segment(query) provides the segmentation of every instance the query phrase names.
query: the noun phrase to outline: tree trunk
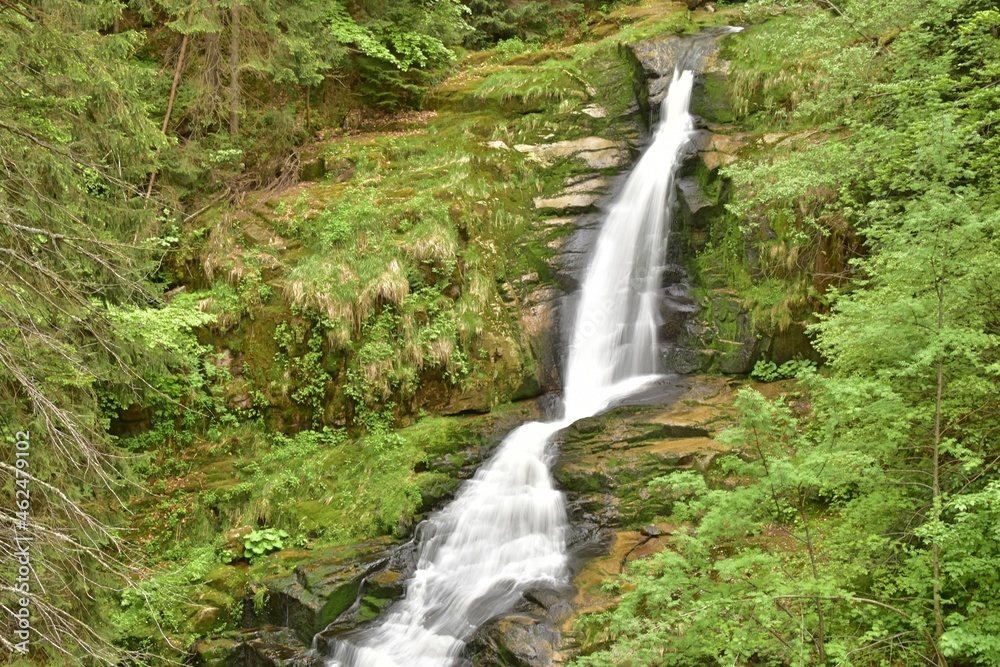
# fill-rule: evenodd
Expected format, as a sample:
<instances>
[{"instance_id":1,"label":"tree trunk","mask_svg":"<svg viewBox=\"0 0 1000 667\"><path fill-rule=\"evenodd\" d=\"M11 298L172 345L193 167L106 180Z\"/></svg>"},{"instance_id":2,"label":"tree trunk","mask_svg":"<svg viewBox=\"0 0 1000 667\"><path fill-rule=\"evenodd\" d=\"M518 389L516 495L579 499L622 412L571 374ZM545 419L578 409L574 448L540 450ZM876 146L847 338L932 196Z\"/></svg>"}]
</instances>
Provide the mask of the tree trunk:
<instances>
[{"instance_id":1,"label":"tree trunk","mask_svg":"<svg viewBox=\"0 0 1000 667\"><path fill-rule=\"evenodd\" d=\"M161 133L166 134L176 96L186 51L188 40L188 34L183 34L180 49L175 68L170 95L169 94L168 103L161 129ZM148 199L151 195L156 175L155 170L150 176L146 196Z\"/></svg>"},{"instance_id":2,"label":"tree trunk","mask_svg":"<svg viewBox=\"0 0 1000 667\"><path fill-rule=\"evenodd\" d=\"M940 461L940 449L942 437L941 419L943 392L943 358L940 351L937 366L937 383L934 413L934 439L932 456L933 478L932 518L934 522L940 522L941 518ZM935 622L935 638L939 643L944 631L942 607L941 601L940 550L936 538L932 543L933 606ZM938 335L943 331L943 288L939 278L936 288L938 303ZM944 658L938 650L939 666L944 667Z\"/></svg>"},{"instance_id":3,"label":"tree trunk","mask_svg":"<svg viewBox=\"0 0 1000 667\"><path fill-rule=\"evenodd\" d=\"M805 492L801 491L799 502L799 512L804 527L807 550L814 582L819 583L819 578L809 521L805 509ZM817 629L815 640L820 664L825 664L827 660L825 649L825 618L821 598L815 597L815 603L817 614Z\"/></svg>"},{"instance_id":4,"label":"tree trunk","mask_svg":"<svg viewBox=\"0 0 1000 667\"><path fill-rule=\"evenodd\" d=\"M230 10L230 64L229 117L229 132L231 136L236 136L239 131L240 90L239 79L240 53L240 5L234 1Z\"/></svg>"},{"instance_id":5,"label":"tree trunk","mask_svg":"<svg viewBox=\"0 0 1000 667\"><path fill-rule=\"evenodd\" d=\"M210 0L207 18L212 22L212 31L203 32L203 59L201 65L201 75L202 87L199 98L195 106L198 122L195 129L198 134L205 128L215 129L218 124L227 122L228 113L222 81L223 55L220 34L222 27L216 0Z\"/></svg>"}]
</instances>

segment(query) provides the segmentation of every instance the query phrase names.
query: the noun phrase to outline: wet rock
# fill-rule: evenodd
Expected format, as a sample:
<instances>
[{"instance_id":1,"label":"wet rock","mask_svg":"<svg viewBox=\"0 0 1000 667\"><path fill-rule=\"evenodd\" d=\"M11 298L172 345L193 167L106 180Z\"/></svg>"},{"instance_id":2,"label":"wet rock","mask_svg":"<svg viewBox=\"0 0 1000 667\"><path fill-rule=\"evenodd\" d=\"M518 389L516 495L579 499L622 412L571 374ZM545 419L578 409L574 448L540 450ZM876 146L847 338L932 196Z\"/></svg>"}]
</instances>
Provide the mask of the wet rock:
<instances>
[{"instance_id":1,"label":"wet rock","mask_svg":"<svg viewBox=\"0 0 1000 667\"><path fill-rule=\"evenodd\" d=\"M244 643L244 667L323 667L325 660L311 653L307 645L298 641L294 632L286 628L262 628Z\"/></svg>"},{"instance_id":2,"label":"wet rock","mask_svg":"<svg viewBox=\"0 0 1000 667\"><path fill-rule=\"evenodd\" d=\"M605 529L623 525L641 525L669 513L670 501L660 496L642 496L649 480L667 474L680 467L691 467L699 453L717 448L718 444L708 438L708 431L703 425L673 419L666 413L643 406L623 406L598 416L582 420L562 432L558 459L552 469L553 476L566 493L574 528L598 537ZM671 403L686 385L682 381ZM570 543L579 542L578 535L571 535ZM588 525L577 529L579 521Z\"/></svg>"},{"instance_id":3,"label":"wet rock","mask_svg":"<svg viewBox=\"0 0 1000 667\"><path fill-rule=\"evenodd\" d=\"M705 193L696 176L683 177L677 181L678 191L680 195L681 216L687 225L696 229L708 229L710 216L715 213L715 202Z\"/></svg>"},{"instance_id":4,"label":"wet rock","mask_svg":"<svg viewBox=\"0 0 1000 667\"><path fill-rule=\"evenodd\" d=\"M661 348L661 367L677 374L685 375L706 372L711 368L715 354L714 350L682 347L674 345L668 345Z\"/></svg>"},{"instance_id":5,"label":"wet rock","mask_svg":"<svg viewBox=\"0 0 1000 667\"><path fill-rule=\"evenodd\" d=\"M535 374L539 391L557 391L560 387L560 381L555 337L557 310L559 292L552 287L542 287L532 292L525 300L521 310L521 327L526 335L535 364Z\"/></svg>"},{"instance_id":6,"label":"wet rock","mask_svg":"<svg viewBox=\"0 0 1000 667\"><path fill-rule=\"evenodd\" d=\"M231 637L217 637L197 641L191 648L188 662L195 667L241 667L243 663L243 642L239 639Z\"/></svg>"},{"instance_id":7,"label":"wet rock","mask_svg":"<svg viewBox=\"0 0 1000 667\"><path fill-rule=\"evenodd\" d=\"M594 214L586 214L577 220L577 229L563 240L557 254L552 263L556 278L565 292L570 293L578 289L584 273L591 257L591 249L599 234L599 228L581 225L581 220ZM570 313L564 320L570 322L572 318Z\"/></svg>"},{"instance_id":8,"label":"wet rock","mask_svg":"<svg viewBox=\"0 0 1000 667\"><path fill-rule=\"evenodd\" d=\"M676 284L683 283L689 279L686 271L682 265L674 262L667 262L663 267L661 274L661 284L665 289Z\"/></svg>"},{"instance_id":9,"label":"wet rock","mask_svg":"<svg viewBox=\"0 0 1000 667\"><path fill-rule=\"evenodd\" d=\"M528 614L511 614L487 623L477 631L469 645L469 652L472 664L476 667L552 667L558 649L559 635L546 620Z\"/></svg>"},{"instance_id":10,"label":"wet rock","mask_svg":"<svg viewBox=\"0 0 1000 667\"><path fill-rule=\"evenodd\" d=\"M654 524L649 524L640 527L639 531L643 536L650 537L658 537L664 534L664 531Z\"/></svg>"},{"instance_id":11,"label":"wet rock","mask_svg":"<svg viewBox=\"0 0 1000 667\"><path fill-rule=\"evenodd\" d=\"M675 345L691 342L685 340L686 328L700 309L696 301L688 292L684 284L676 284L663 292L660 301L660 316L661 320L659 335L661 342Z\"/></svg>"},{"instance_id":12,"label":"wet rock","mask_svg":"<svg viewBox=\"0 0 1000 667\"><path fill-rule=\"evenodd\" d=\"M565 586L558 589L548 588L532 590L525 593L523 605L524 609L534 609L536 614L542 613L547 621L554 624L559 624L573 613L571 601L576 591L570 586Z\"/></svg>"},{"instance_id":13,"label":"wet rock","mask_svg":"<svg viewBox=\"0 0 1000 667\"><path fill-rule=\"evenodd\" d=\"M649 95L648 102L650 107L657 105L664 99L675 69L691 69L697 72L705 72L717 49L717 39L720 32L708 30L694 36L665 35L628 45L628 50L646 80Z\"/></svg>"},{"instance_id":14,"label":"wet rock","mask_svg":"<svg viewBox=\"0 0 1000 667\"><path fill-rule=\"evenodd\" d=\"M752 325L749 315L739 301L724 296L711 298L712 324L717 332L715 344L720 348L719 371L726 374L748 374L760 356L762 347L760 338Z\"/></svg>"},{"instance_id":15,"label":"wet rock","mask_svg":"<svg viewBox=\"0 0 1000 667\"><path fill-rule=\"evenodd\" d=\"M649 102L653 105L662 101L671 80L675 68L679 62L682 54L688 49L689 40L676 35L667 35L631 44L628 48L639 66L646 80L649 94Z\"/></svg>"},{"instance_id":16,"label":"wet rock","mask_svg":"<svg viewBox=\"0 0 1000 667\"><path fill-rule=\"evenodd\" d=\"M607 110L600 106L595 104L584 107L580 112L593 118L606 118L608 113Z\"/></svg>"}]
</instances>

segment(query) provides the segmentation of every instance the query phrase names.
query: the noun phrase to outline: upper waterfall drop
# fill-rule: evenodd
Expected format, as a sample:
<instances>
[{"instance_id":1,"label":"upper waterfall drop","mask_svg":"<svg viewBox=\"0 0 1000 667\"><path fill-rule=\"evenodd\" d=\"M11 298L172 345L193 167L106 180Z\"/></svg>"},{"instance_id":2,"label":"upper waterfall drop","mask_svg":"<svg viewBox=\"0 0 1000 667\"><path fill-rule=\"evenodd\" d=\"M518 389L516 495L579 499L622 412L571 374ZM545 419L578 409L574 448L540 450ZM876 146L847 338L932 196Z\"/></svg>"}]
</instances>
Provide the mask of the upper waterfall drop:
<instances>
[{"instance_id":1,"label":"upper waterfall drop","mask_svg":"<svg viewBox=\"0 0 1000 667\"><path fill-rule=\"evenodd\" d=\"M327 667L444 667L458 661L466 639L485 621L511 608L526 590L540 586L567 584L569 573L566 551L567 520L562 493L554 487L549 470L549 442L555 433L578 420L593 415L652 380L657 369L657 296L667 236L674 177L694 130L689 108L694 78L691 71L675 72L653 140L635 167L604 222L580 294L566 368L563 418L556 421L526 423L508 434L491 460L462 488L453 502L419 526L418 564L401 601L393 605L375 627L356 632L337 644Z\"/></svg>"},{"instance_id":2,"label":"upper waterfall drop","mask_svg":"<svg viewBox=\"0 0 1000 667\"><path fill-rule=\"evenodd\" d=\"M675 73L662 107L661 118L652 142L638 162L611 208L603 225L582 287L569 350L564 387L566 418L575 420L594 414L615 399L632 392L657 370L657 296L663 264L675 175L685 149L691 144L695 124L689 110L694 78L693 72Z\"/></svg>"}]
</instances>

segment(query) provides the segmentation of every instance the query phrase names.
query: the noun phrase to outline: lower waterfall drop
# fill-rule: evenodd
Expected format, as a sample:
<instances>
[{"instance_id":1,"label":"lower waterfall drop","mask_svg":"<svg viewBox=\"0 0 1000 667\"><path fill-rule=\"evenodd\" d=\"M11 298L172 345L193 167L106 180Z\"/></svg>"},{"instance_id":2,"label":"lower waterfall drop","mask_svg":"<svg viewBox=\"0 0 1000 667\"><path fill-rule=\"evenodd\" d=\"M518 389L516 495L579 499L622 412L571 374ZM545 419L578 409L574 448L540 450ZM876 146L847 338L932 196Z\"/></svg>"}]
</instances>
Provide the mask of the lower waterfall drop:
<instances>
[{"instance_id":1,"label":"lower waterfall drop","mask_svg":"<svg viewBox=\"0 0 1000 667\"><path fill-rule=\"evenodd\" d=\"M694 77L690 70L674 74L653 140L633 170L603 224L581 291L569 350L564 389L564 417L558 421L526 423L508 434L492 459L463 486L454 501L420 526L417 569L407 584L403 599L393 605L375 626L356 633L336 644L327 667L445 667L456 663L471 633L487 620L511 608L529 588L565 585L569 577L566 549L567 520L562 493L555 488L549 470L551 436L576 421L594 415L653 380L657 369L657 295L669 224L670 199L674 177L695 129L689 109Z\"/></svg>"}]
</instances>

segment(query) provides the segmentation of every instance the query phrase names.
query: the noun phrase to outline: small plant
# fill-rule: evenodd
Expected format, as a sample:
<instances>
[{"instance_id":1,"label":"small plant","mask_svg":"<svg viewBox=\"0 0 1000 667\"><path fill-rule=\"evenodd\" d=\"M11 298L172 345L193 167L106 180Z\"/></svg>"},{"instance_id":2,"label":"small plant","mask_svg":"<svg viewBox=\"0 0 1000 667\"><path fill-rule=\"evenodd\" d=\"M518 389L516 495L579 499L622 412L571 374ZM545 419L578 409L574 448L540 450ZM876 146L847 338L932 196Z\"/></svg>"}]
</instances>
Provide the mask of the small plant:
<instances>
[{"instance_id":1,"label":"small plant","mask_svg":"<svg viewBox=\"0 0 1000 667\"><path fill-rule=\"evenodd\" d=\"M255 530L245 536L244 539L245 555L250 558L258 557L266 554L270 552L282 549L284 545L284 540L291 536L285 531L268 528L260 530Z\"/></svg>"},{"instance_id":2,"label":"small plant","mask_svg":"<svg viewBox=\"0 0 1000 667\"><path fill-rule=\"evenodd\" d=\"M497 61L502 62L507 60L516 55L518 55L534 49L535 45L528 44L519 38L515 37L513 38L500 40L497 44L494 50L495 56Z\"/></svg>"},{"instance_id":3,"label":"small plant","mask_svg":"<svg viewBox=\"0 0 1000 667\"><path fill-rule=\"evenodd\" d=\"M794 378L805 372L815 370L817 364L810 360L794 359L784 363L779 367L774 362L770 361L761 360L756 363L751 374L752 379L762 382L773 382L778 380Z\"/></svg>"},{"instance_id":4,"label":"small plant","mask_svg":"<svg viewBox=\"0 0 1000 667\"><path fill-rule=\"evenodd\" d=\"M781 379L778 372L778 368L774 362L770 361L760 360L755 365L751 373L751 378L761 382L772 382Z\"/></svg>"},{"instance_id":5,"label":"small plant","mask_svg":"<svg viewBox=\"0 0 1000 667\"><path fill-rule=\"evenodd\" d=\"M267 605L269 599L268 588L261 586L254 591L253 604L254 611L258 614L262 614Z\"/></svg>"}]
</instances>

